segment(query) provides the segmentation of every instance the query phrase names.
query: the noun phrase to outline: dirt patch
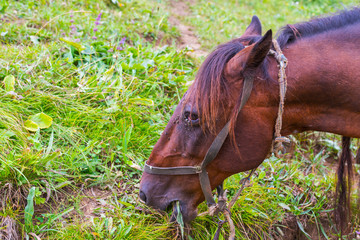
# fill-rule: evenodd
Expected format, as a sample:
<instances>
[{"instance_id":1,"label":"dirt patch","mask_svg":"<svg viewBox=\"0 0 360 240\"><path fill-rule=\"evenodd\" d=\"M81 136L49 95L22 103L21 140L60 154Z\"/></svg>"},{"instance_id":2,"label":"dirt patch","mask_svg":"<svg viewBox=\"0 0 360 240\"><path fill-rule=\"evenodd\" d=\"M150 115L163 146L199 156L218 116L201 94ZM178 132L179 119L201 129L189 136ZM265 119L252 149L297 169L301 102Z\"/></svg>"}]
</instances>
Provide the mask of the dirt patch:
<instances>
[{"instance_id":1,"label":"dirt patch","mask_svg":"<svg viewBox=\"0 0 360 240\"><path fill-rule=\"evenodd\" d=\"M104 190L96 187L92 187L92 188L84 190L83 194L82 195L84 196L81 201L80 206L80 210L82 210L85 219L89 219L91 217L96 217L104 211L104 209L109 209L111 206L107 204L106 200L112 196L112 192L108 190Z\"/></svg>"},{"instance_id":2,"label":"dirt patch","mask_svg":"<svg viewBox=\"0 0 360 240\"><path fill-rule=\"evenodd\" d=\"M193 29L189 26L182 24L179 18L182 18L191 15L190 8L189 10L188 3L191 3L191 1L182 0L178 1L172 0L170 3L170 9L171 15L169 18L169 23L175 26L180 30L179 47L182 49L189 47L193 50L190 55L197 57L203 57L209 53L201 49L201 45L197 37L192 30Z\"/></svg>"},{"instance_id":3,"label":"dirt patch","mask_svg":"<svg viewBox=\"0 0 360 240\"><path fill-rule=\"evenodd\" d=\"M282 240L286 239L293 240L305 240L309 239L316 240L322 240L329 239L334 240L339 238L336 235L336 230L333 225L331 221L332 216L329 216L324 213L321 217L317 219L318 223L316 223L309 221L308 216L303 216L297 217L293 215L287 216L277 227L273 227L272 231L277 233L275 239ZM305 234L299 226L307 233Z\"/></svg>"},{"instance_id":4,"label":"dirt patch","mask_svg":"<svg viewBox=\"0 0 360 240\"><path fill-rule=\"evenodd\" d=\"M87 187L82 186L76 187L65 187L58 191L54 191L49 199L45 192L43 198L48 198L44 204L39 205L35 205L34 222L37 216L40 217L44 214L52 213L55 214L61 214L62 218L67 220L66 222L70 223L77 219L85 222L95 217L97 217L113 208L111 204L111 199L114 193L119 196L123 196L128 189L130 185L128 186L122 186L119 188L112 188L108 186L103 187L99 186ZM26 207L26 197L29 191L24 188L13 188L11 184L7 184L0 189L2 196L0 196L0 210L3 210L7 208L9 203L11 203L11 208L21 212ZM13 240L22 239L22 234L17 221L24 221L21 218L17 219L12 218L9 216L0 216L0 240ZM60 213L73 206L73 209L65 214ZM47 234L41 234L40 237L43 237Z\"/></svg>"},{"instance_id":5,"label":"dirt patch","mask_svg":"<svg viewBox=\"0 0 360 240\"><path fill-rule=\"evenodd\" d=\"M103 213L108 210L112 208L110 199L113 195L113 190L107 187L93 186L94 187L84 188L81 187L77 188L65 188L60 191L55 193L53 197L46 204L39 206L35 207L35 215L39 215L43 213L56 212L60 212L69 207L72 206L75 208L67 214L62 216L70 222L74 219L81 219L81 221L86 221L94 217L99 217ZM116 189L116 194L121 195L121 189Z\"/></svg>"}]
</instances>

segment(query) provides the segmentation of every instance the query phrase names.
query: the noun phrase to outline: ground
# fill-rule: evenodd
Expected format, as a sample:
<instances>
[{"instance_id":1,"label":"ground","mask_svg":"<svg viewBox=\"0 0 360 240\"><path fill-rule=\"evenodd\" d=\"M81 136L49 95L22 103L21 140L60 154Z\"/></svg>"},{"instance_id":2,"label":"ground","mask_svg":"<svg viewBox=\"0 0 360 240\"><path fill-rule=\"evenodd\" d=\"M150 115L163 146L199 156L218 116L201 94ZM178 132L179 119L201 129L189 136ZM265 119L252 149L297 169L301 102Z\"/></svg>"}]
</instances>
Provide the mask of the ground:
<instances>
[{"instance_id":1,"label":"ground","mask_svg":"<svg viewBox=\"0 0 360 240\"><path fill-rule=\"evenodd\" d=\"M191 4L191 1L177 1L173 0L175 1L170 1L170 12L173 14L169 18L169 22L177 28L180 32L180 37L178 41L178 47L181 49L188 47L192 49L191 53L195 58L204 57L209 53L201 49L201 45L195 33L193 32L191 27L183 24L179 18L179 17L185 17L190 15L190 11L188 5Z\"/></svg>"}]
</instances>

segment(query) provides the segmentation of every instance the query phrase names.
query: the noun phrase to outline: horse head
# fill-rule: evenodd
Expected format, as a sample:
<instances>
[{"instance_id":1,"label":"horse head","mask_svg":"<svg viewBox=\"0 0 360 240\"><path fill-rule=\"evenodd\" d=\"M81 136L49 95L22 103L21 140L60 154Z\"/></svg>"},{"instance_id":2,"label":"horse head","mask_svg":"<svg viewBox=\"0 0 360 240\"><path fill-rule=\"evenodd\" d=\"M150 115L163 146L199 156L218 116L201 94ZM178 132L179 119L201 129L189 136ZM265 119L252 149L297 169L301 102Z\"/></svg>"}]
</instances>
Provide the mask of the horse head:
<instances>
[{"instance_id":1,"label":"horse head","mask_svg":"<svg viewBox=\"0 0 360 240\"><path fill-rule=\"evenodd\" d=\"M242 37L222 45L218 46L216 50L209 55L200 68L195 80L183 97L153 150L146 164L149 169L155 167L165 168L169 167L200 166L214 140L223 127L229 122L229 134L213 160L206 168L212 190L228 177L236 173L252 169L262 163L271 148L279 97L270 88L277 87L277 83L270 80L277 75L275 61L267 56L272 44L272 33L270 29L261 37L261 23L255 15ZM140 185L140 197L146 204L158 209L164 210L175 201L179 201L182 214L186 223L197 217L197 207L204 199L204 194L197 174L155 174L144 171ZM240 104L244 80L248 77L254 78L254 87L246 104L238 114L237 110ZM270 64L274 69L269 68Z\"/></svg>"}]
</instances>

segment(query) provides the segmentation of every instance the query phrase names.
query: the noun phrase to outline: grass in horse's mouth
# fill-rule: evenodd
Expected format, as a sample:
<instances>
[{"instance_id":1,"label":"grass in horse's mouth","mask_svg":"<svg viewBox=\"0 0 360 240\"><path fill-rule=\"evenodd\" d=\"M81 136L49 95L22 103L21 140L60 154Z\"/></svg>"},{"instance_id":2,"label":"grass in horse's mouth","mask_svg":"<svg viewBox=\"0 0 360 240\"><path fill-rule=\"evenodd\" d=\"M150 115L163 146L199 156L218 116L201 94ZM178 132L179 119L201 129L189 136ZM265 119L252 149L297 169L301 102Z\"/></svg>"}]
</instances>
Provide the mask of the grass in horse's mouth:
<instances>
[{"instance_id":1,"label":"grass in horse's mouth","mask_svg":"<svg viewBox=\"0 0 360 240\"><path fill-rule=\"evenodd\" d=\"M184 223L182 214L181 210L181 206L179 200L178 202L177 200L175 205L175 201L173 205L174 211L172 216L176 216L176 221L179 225L181 231L182 239L184 238Z\"/></svg>"},{"instance_id":2,"label":"grass in horse's mouth","mask_svg":"<svg viewBox=\"0 0 360 240\"><path fill-rule=\"evenodd\" d=\"M172 222L183 222L183 220L181 205L179 201L174 201L170 203L166 210L168 212L170 212L172 209L172 212L170 220Z\"/></svg>"},{"instance_id":3,"label":"grass in horse's mouth","mask_svg":"<svg viewBox=\"0 0 360 240\"><path fill-rule=\"evenodd\" d=\"M172 201L168 206L166 210L166 212L170 213L171 212L172 212L171 215L170 221L173 222L177 221L176 220L177 214L176 204L177 206L178 201Z\"/></svg>"}]
</instances>

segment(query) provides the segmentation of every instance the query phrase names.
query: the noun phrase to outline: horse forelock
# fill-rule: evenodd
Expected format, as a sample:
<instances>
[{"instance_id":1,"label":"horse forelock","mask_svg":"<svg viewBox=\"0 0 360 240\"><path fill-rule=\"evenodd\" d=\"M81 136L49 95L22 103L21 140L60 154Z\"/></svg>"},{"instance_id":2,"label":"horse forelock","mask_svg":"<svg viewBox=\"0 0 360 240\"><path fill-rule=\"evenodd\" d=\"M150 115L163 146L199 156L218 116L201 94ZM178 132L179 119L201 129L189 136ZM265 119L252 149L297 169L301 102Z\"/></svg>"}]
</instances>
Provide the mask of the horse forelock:
<instances>
[{"instance_id":1,"label":"horse forelock","mask_svg":"<svg viewBox=\"0 0 360 240\"><path fill-rule=\"evenodd\" d=\"M233 109L229 108L230 101L235 101L233 105L236 105L236 101L240 100L241 93L239 92L239 99L230 99L230 87L224 76L224 70L227 63L239 52L245 48L244 43L251 44L257 42L262 36L250 36L235 39L227 43L218 46L205 60L199 69L194 82L187 92L184 96L184 106L189 103L198 110L199 116L203 129L215 133L218 122L229 121ZM263 79L268 80L272 80L267 71L268 61L266 58L260 68Z\"/></svg>"},{"instance_id":2,"label":"horse forelock","mask_svg":"<svg viewBox=\"0 0 360 240\"><path fill-rule=\"evenodd\" d=\"M226 64L235 54L245 48L238 38L227 43L218 46L205 60L199 69L194 82L188 91L185 97L185 103L190 103L198 109L200 121L203 128L211 132L215 132L216 123L223 118L228 117L229 113L228 109L226 107L226 103L230 102L228 85L224 76L224 69Z\"/></svg>"}]
</instances>

